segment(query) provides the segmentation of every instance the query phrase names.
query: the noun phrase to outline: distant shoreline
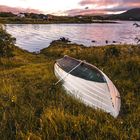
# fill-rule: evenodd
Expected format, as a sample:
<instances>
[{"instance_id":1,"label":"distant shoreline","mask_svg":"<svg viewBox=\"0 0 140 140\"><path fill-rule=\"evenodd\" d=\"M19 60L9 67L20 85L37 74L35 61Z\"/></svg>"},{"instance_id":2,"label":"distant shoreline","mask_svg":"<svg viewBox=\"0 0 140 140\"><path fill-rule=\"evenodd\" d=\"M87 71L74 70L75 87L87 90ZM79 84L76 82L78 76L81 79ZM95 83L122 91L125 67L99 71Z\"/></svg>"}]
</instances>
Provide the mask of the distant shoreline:
<instances>
[{"instance_id":1,"label":"distant shoreline","mask_svg":"<svg viewBox=\"0 0 140 140\"><path fill-rule=\"evenodd\" d=\"M0 18L0 23L3 24L97 24L95 23L104 24L118 24L120 23L116 21L104 20L96 20L91 22L87 22L81 21L79 22L75 21L69 22L71 21L56 21L58 22L54 21L42 21L44 20L40 21L36 20L31 20L17 21L8 20L4 18Z\"/></svg>"}]
</instances>

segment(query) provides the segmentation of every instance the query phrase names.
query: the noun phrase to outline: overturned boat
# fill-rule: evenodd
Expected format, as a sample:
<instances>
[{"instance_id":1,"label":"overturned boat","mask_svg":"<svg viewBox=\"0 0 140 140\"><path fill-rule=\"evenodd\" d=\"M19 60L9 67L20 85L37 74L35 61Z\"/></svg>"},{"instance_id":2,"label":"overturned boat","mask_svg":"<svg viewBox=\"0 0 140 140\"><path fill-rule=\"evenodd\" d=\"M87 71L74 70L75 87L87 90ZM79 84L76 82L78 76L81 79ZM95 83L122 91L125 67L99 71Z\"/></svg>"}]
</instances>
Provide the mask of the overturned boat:
<instances>
[{"instance_id":1,"label":"overturned boat","mask_svg":"<svg viewBox=\"0 0 140 140\"><path fill-rule=\"evenodd\" d=\"M74 58L68 56L64 56L64 57L56 61L55 65L54 66L54 70L56 77L60 80L55 84L57 84L62 81L63 81L63 85L66 90L67 91L76 97L81 99L81 101L85 103L85 104L95 108L101 109L111 114L112 116L117 117L119 113L120 109L120 105L121 103L120 99L120 95L117 89L110 79L100 70L96 67L84 61L78 60Z\"/></svg>"}]
</instances>

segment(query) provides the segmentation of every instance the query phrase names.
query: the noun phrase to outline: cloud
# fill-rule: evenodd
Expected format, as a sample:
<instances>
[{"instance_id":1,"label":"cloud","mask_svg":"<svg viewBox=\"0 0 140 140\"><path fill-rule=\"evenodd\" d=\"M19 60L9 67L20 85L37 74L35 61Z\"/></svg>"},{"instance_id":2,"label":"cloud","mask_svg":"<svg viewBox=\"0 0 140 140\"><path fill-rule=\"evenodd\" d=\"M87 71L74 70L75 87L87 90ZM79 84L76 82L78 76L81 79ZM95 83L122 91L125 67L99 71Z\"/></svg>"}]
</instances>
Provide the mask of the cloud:
<instances>
[{"instance_id":1,"label":"cloud","mask_svg":"<svg viewBox=\"0 0 140 140\"><path fill-rule=\"evenodd\" d=\"M25 13L23 12L32 13L42 13L42 11L34 9L26 8L12 7L7 6L3 5L0 5L0 12L11 12L16 14L19 13Z\"/></svg>"},{"instance_id":2,"label":"cloud","mask_svg":"<svg viewBox=\"0 0 140 140\"><path fill-rule=\"evenodd\" d=\"M105 8L112 7L118 7L118 8L124 5L125 5L127 11L128 8L140 7L140 0L83 0L79 2L79 5L84 6L92 6L98 8L102 8L107 7Z\"/></svg>"},{"instance_id":3,"label":"cloud","mask_svg":"<svg viewBox=\"0 0 140 140\"><path fill-rule=\"evenodd\" d=\"M110 5L115 3L124 4L135 4L133 3L137 4L140 3L140 0L83 0L78 3L83 6L88 5L95 5L95 4L100 6L101 5L108 5L109 4Z\"/></svg>"},{"instance_id":4,"label":"cloud","mask_svg":"<svg viewBox=\"0 0 140 140\"><path fill-rule=\"evenodd\" d=\"M67 11L67 14L70 15L90 15L94 14L98 15L102 14L117 13L123 12L130 9L138 7L140 7L140 0L83 0L79 2L79 4L81 7L81 9L72 9ZM85 9L85 7L88 7L88 9Z\"/></svg>"},{"instance_id":5,"label":"cloud","mask_svg":"<svg viewBox=\"0 0 140 140\"><path fill-rule=\"evenodd\" d=\"M107 12L103 10L86 9L71 9L73 10L69 10L65 12L70 16L79 15L90 15L93 14L91 15L95 14L99 14L99 15Z\"/></svg>"},{"instance_id":6,"label":"cloud","mask_svg":"<svg viewBox=\"0 0 140 140\"><path fill-rule=\"evenodd\" d=\"M118 9L114 8L106 9L72 9L65 12L70 16L81 15L98 15L109 14L113 14L114 13L115 14L124 12L126 8L120 7L120 9L116 8Z\"/></svg>"},{"instance_id":7,"label":"cloud","mask_svg":"<svg viewBox=\"0 0 140 140\"><path fill-rule=\"evenodd\" d=\"M81 6L90 5L103 6L110 4L114 4L114 3L119 1L115 0L117 1L113 0L83 0L79 3Z\"/></svg>"},{"instance_id":8,"label":"cloud","mask_svg":"<svg viewBox=\"0 0 140 140\"><path fill-rule=\"evenodd\" d=\"M66 2L66 0L42 0L38 1L32 0L10 0L13 2L9 3L9 1L4 0L0 0L0 4L2 4L2 6L0 6L0 11L5 11L17 13L21 12L25 12L44 13L52 13L56 15L74 15L97 14L105 14L122 12L133 8L140 7L140 0L71 0ZM40 10L35 10L37 9L42 9ZM20 8L21 7L23 8Z\"/></svg>"}]
</instances>

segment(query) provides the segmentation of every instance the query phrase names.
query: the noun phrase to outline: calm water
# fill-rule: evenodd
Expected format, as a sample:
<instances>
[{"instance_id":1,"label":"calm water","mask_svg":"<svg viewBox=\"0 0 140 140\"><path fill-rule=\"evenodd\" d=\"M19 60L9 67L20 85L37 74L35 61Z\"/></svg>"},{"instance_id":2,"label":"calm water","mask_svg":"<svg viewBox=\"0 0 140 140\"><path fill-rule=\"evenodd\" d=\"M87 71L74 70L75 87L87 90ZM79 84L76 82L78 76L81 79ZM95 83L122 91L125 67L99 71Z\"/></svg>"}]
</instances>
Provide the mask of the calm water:
<instances>
[{"instance_id":1,"label":"calm water","mask_svg":"<svg viewBox=\"0 0 140 140\"><path fill-rule=\"evenodd\" d=\"M50 43L54 40L58 39L61 37L65 37L69 38L72 42L80 44L83 44L87 46L92 46L96 45L98 46L102 45L106 45L106 40L108 40L110 45L115 40L118 44L122 43L131 44L136 44L136 40L135 39L136 37L140 38L140 28L135 28L133 25L134 22L120 22L120 24L51 24L47 25L37 24L8 24L6 27L7 31L15 37L16 37L17 41L16 40L17 45L24 49L32 52L33 51L38 51L42 49L43 48L48 47ZM90 42L93 40L97 41L94 43Z\"/></svg>"}]
</instances>

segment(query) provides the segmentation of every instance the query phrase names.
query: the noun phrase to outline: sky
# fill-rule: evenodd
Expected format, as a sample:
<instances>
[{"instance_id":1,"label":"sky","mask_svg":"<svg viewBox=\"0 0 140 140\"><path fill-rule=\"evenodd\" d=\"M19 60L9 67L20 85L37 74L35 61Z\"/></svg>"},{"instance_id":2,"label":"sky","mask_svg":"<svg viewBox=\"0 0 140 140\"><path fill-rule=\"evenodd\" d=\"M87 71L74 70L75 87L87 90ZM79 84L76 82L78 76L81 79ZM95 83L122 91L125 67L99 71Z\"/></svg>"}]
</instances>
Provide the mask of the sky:
<instances>
[{"instance_id":1,"label":"sky","mask_svg":"<svg viewBox=\"0 0 140 140\"><path fill-rule=\"evenodd\" d=\"M35 9L36 12L41 13L47 14L64 15L75 15L94 14L105 14L120 13L133 8L140 7L140 0L0 0L0 5L5 6L15 7L19 9Z\"/></svg>"}]
</instances>

